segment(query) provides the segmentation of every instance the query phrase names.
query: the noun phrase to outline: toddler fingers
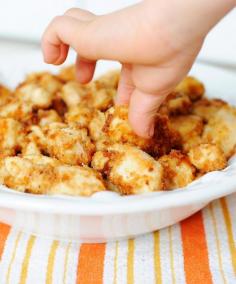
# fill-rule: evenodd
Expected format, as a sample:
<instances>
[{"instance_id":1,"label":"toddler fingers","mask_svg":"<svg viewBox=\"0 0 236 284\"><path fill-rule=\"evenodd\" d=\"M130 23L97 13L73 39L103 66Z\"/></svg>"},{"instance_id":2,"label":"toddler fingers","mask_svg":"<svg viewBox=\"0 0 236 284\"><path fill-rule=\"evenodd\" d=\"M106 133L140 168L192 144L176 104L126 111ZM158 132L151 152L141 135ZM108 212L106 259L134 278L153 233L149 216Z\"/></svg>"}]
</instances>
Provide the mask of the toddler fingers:
<instances>
[{"instance_id":1,"label":"toddler fingers","mask_svg":"<svg viewBox=\"0 0 236 284\"><path fill-rule=\"evenodd\" d=\"M55 63L60 56L60 45L65 44L70 46L82 57L94 61L101 59L115 60L117 61L129 63L130 62L135 63L143 61L141 57L145 55L142 46L139 42L139 38L136 34L142 34L139 21L137 20L138 14L142 12L141 6L138 4L131 7L109 14L102 16L95 16L82 10L69 10L66 15L56 17L49 25L44 34L42 40L42 47L45 61L48 63ZM128 17L130 21L126 21Z\"/></svg>"},{"instance_id":2,"label":"toddler fingers","mask_svg":"<svg viewBox=\"0 0 236 284\"><path fill-rule=\"evenodd\" d=\"M138 135L145 138L149 138L153 136L154 132L154 127L155 117L157 113L159 107L165 98L165 95L148 94L138 89L135 89L131 96L130 100L129 109L129 121L133 129L136 133Z\"/></svg>"},{"instance_id":3,"label":"toddler fingers","mask_svg":"<svg viewBox=\"0 0 236 284\"><path fill-rule=\"evenodd\" d=\"M131 75L131 69L130 65L125 65L125 63L122 67L120 77L117 93L117 95L115 103L118 105L128 105L129 103L130 97L133 91L134 91L134 87Z\"/></svg>"},{"instance_id":4,"label":"toddler fingers","mask_svg":"<svg viewBox=\"0 0 236 284\"><path fill-rule=\"evenodd\" d=\"M81 83L87 83L91 81L93 77L96 65L96 61L90 61L83 58L81 58L78 56L77 55L76 64L76 76L77 80Z\"/></svg>"},{"instance_id":5,"label":"toddler fingers","mask_svg":"<svg viewBox=\"0 0 236 284\"><path fill-rule=\"evenodd\" d=\"M66 59L67 53L64 52L64 48L61 54L62 49L61 48L62 45L71 46L77 51L78 39L80 42L80 36L83 38L82 34L85 26L85 22L80 21L74 18L66 16L59 16L55 17L46 30L42 38L42 49L44 57L45 62L53 64L57 63L59 59L62 61ZM81 42L83 42L82 40L81 38Z\"/></svg>"},{"instance_id":6,"label":"toddler fingers","mask_svg":"<svg viewBox=\"0 0 236 284\"><path fill-rule=\"evenodd\" d=\"M69 49L69 46L64 44L61 44L59 48L60 48L59 51L59 56L54 63L55 65L59 65L63 63L64 63L64 62L67 57Z\"/></svg>"}]
</instances>

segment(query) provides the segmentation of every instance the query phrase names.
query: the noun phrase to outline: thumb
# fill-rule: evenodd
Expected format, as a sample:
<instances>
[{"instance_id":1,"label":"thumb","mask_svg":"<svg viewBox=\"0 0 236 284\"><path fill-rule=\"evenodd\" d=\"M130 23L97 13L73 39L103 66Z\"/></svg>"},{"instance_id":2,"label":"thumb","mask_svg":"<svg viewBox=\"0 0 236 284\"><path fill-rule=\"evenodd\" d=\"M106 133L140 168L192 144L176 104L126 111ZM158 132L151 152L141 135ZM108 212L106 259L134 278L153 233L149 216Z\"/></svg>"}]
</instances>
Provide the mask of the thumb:
<instances>
[{"instance_id":1,"label":"thumb","mask_svg":"<svg viewBox=\"0 0 236 284\"><path fill-rule=\"evenodd\" d=\"M162 95L148 94L138 89L135 89L131 96L130 100L129 109L129 121L133 129L136 133L138 135L145 138L149 138L153 136L154 132L154 127L155 117L158 111L159 107L166 97L168 95Z\"/></svg>"}]
</instances>

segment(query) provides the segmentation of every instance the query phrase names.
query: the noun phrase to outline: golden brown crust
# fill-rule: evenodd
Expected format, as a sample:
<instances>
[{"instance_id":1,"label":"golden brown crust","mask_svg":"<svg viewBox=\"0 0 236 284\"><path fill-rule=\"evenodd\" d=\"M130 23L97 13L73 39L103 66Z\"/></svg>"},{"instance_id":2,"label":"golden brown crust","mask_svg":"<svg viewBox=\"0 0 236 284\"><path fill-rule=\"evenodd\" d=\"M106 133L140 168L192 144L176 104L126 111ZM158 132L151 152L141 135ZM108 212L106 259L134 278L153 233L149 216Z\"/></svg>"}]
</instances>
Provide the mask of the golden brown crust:
<instances>
[{"instance_id":1,"label":"golden brown crust","mask_svg":"<svg viewBox=\"0 0 236 284\"><path fill-rule=\"evenodd\" d=\"M208 122L211 117L214 117L215 113L223 107L227 105L227 103L222 100L218 99L214 99L210 100L205 98L198 101L193 104L193 108L192 110L193 114L197 115L203 118L205 122Z\"/></svg>"},{"instance_id":2,"label":"golden brown crust","mask_svg":"<svg viewBox=\"0 0 236 284\"><path fill-rule=\"evenodd\" d=\"M56 75L45 72L30 74L13 92L0 84L0 182L19 191L41 194L64 194L89 196L94 193L107 189L116 191L124 195L172 189L182 187L209 171L223 169L226 165L226 161L236 150L236 110L221 100L212 100L204 98L204 86L196 79L192 77L185 78L167 98L156 116L154 136L150 139L146 139L136 136L129 124L127 107L115 107L114 103L121 71L110 72L90 83L83 85L76 81L75 66L69 66Z\"/></svg>"},{"instance_id":3,"label":"golden brown crust","mask_svg":"<svg viewBox=\"0 0 236 284\"><path fill-rule=\"evenodd\" d=\"M162 189L163 185L163 171L160 163L156 161L150 156L146 153L135 147L126 145L116 144L111 146L106 150L96 152L93 158L92 163L92 167L101 172L109 181L113 185L111 189L116 189L119 193L123 195L134 194L138 194L146 192L158 191Z\"/></svg>"},{"instance_id":4,"label":"golden brown crust","mask_svg":"<svg viewBox=\"0 0 236 284\"><path fill-rule=\"evenodd\" d=\"M2 106L6 104L11 100L12 96L12 92L6 87L0 84L0 106Z\"/></svg>"},{"instance_id":5,"label":"golden brown crust","mask_svg":"<svg viewBox=\"0 0 236 284\"><path fill-rule=\"evenodd\" d=\"M189 114L191 111L192 107L192 103L189 97L189 96L184 93L176 92L171 92L173 93L169 94L165 101L161 106L159 110L159 113L169 115Z\"/></svg>"},{"instance_id":6,"label":"golden brown crust","mask_svg":"<svg viewBox=\"0 0 236 284\"><path fill-rule=\"evenodd\" d=\"M75 125L80 128L89 128L89 125L94 116L96 112L96 110L83 104L79 104L79 105L72 107L71 107L65 115L65 122L69 124L70 125Z\"/></svg>"},{"instance_id":7,"label":"golden brown crust","mask_svg":"<svg viewBox=\"0 0 236 284\"><path fill-rule=\"evenodd\" d=\"M88 91L85 85L82 85L80 84L76 81L70 81L63 85L63 86L60 91L59 96L64 101L68 108L74 107L80 104L84 97L88 95L87 94Z\"/></svg>"},{"instance_id":8,"label":"golden brown crust","mask_svg":"<svg viewBox=\"0 0 236 284\"><path fill-rule=\"evenodd\" d=\"M171 150L170 154L162 156L158 161L160 162L163 168L164 175L163 179L164 185L164 189L168 190L178 188L184 187L186 186L194 180L196 171L194 167L187 156L179 151L175 150Z\"/></svg>"},{"instance_id":9,"label":"golden brown crust","mask_svg":"<svg viewBox=\"0 0 236 284\"><path fill-rule=\"evenodd\" d=\"M75 81L76 79L76 74L75 65L72 65L65 67L61 69L58 75L58 77L62 80L66 82L71 81Z\"/></svg>"},{"instance_id":10,"label":"golden brown crust","mask_svg":"<svg viewBox=\"0 0 236 284\"><path fill-rule=\"evenodd\" d=\"M200 144L189 151L188 155L191 162L200 172L204 173L212 171L220 170L226 167L227 161L225 156L223 152L219 146L212 144Z\"/></svg>"},{"instance_id":11,"label":"golden brown crust","mask_svg":"<svg viewBox=\"0 0 236 284\"><path fill-rule=\"evenodd\" d=\"M235 150L236 142L236 108L225 105L218 110L209 120L207 125L205 126L203 134L203 141L206 143L213 143L218 145L223 151L227 158L234 154Z\"/></svg>"},{"instance_id":12,"label":"golden brown crust","mask_svg":"<svg viewBox=\"0 0 236 284\"><path fill-rule=\"evenodd\" d=\"M184 78L180 83L175 89L177 92L185 93L187 95L188 95L191 100L192 101L196 101L200 99L204 96L205 90L204 86L200 81L195 78L191 76Z\"/></svg>"},{"instance_id":13,"label":"golden brown crust","mask_svg":"<svg viewBox=\"0 0 236 284\"><path fill-rule=\"evenodd\" d=\"M112 70L114 71L109 71L109 72L101 76L96 80L97 84L98 84L104 88L113 89L117 89L120 77L120 70Z\"/></svg>"},{"instance_id":14,"label":"golden brown crust","mask_svg":"<svg viewBox=\"0 0 236 284\"><path fill-rule=\"evenodd\" d=\"M76 195L89 196L96 192L105 190L105 185L100 174L89 168L76 166L62 165L54 159L42 156L26 156L23 158L17 157L5 158L0 161L0 182L11 188L14 188L19 191L37 194L59 194Z\"/></svg>"},{"instance_id":15,"label":"golden brown crust","mask_svg":"<svg viewBox=\"0 0 236 284\"><path fill-rule=\"evenodd\" d=\"M178 116L172 117L170 119L172 128L174 128L180 134L182 141L182 146L184 151L186 152L191 148L201 143L202 141L201 135L202 135L203 130L204 126L202 118L198 116L194 115L182 115Z\"/></svg>"},{"instance_id":16,"label":"golden brown crust","mask_svg":"<svg viewBox=\"0 0 236 284\"><path fill-rule=\"evenodd\" d=\"M91 141L87 134L87 130L69 126L65 124L61 123L52 123L42 128L32 128L33 132L29 136L36 144L43 151L52 157L57 159L66 164L73 165L88 165L90 162L95 151L95 147Z\"/></svg>"},{"instance_id":17,"label":"golden brown crust","mask_svg":"<svg viewBox=\"0 0 236 284\"><path fill-rule=\"evenodd\" d=\"M153 138L149 139L142 138L137 136L132 129L128 121L128 109L125 107L117 107L111 108L106 112L106 118L105 123L102 130L104 135L101 137L106 137L111 144L114 143L130 144L139 148L154 156L160 156L169 152L172 147L180 147L180 138L177 132L171 127L167 116L158 114L156 117L155 128L154 134Z\"/></svg>"},{"instance_id":18,"label":"golden brown crust","mask_svg":"<svg viewBox=\"0 0 236 284\"><path fill-rule=\"evenodd\" d=\"M11 118L0 118L0 155L3 156L13 156L17 154L17 153L21 148L24 138L24 129L21 123Z\"/></svg>"},{"instance_id":19,"label":"golden brown crust","mask_svg":"<svg viewBox=\"0 0 236 284\"><path fill-rule=\"evenodd\" d=\"M27 76L25 81L20 84L17 89L21 88L25 86L33 84L47 91L48 93L55 94L60 90L63 85L63 82L59 77L52 74L48 72L41 72L37 73L32 73Z\"/></svg>"}]
</instances>

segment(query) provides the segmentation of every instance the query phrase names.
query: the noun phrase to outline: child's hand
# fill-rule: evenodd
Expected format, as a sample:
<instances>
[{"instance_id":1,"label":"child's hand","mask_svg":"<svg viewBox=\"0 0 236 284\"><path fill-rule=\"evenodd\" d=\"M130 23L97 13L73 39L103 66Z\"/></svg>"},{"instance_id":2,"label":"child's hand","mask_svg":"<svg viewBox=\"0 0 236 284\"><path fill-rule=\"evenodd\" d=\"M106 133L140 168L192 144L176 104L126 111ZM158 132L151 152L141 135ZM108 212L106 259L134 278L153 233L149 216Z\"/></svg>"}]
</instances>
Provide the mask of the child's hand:
<instances>
[{"instance_id":1,"label":"child's hand","mask_svg":"<svg viewBox=\"0 0 236 284\"><path fill-rule=\"evenodd\" d=\"M108 15L96 16L86 11L78 9L71 9L62 16L56 17L46 30L42 40L42 46L45 62L53 64L60 64L64 62L67 56L69 46L75 49L79 56L76 63L78 80L83 83L89 82L92 78L97 60L102 59L116 60L122 63L122 69L117 98L117 104L129 104L129 119L133 128L138 135L149 138L153 133L153 124L155 115L161 103L169 93L189 71L201 47L207 33L235 4L235 0L196 0L147 0L138 4Z\"/></svg>"}]
</instances>

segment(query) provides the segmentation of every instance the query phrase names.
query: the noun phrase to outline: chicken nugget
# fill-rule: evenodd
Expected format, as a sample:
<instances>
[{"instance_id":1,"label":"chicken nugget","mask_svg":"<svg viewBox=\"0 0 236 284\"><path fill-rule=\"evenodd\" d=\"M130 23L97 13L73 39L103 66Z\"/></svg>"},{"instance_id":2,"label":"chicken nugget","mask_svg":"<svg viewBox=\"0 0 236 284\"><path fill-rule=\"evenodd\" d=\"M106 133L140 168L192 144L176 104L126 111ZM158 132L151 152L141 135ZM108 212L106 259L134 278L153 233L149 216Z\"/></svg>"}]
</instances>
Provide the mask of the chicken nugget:
<instances>
[{"instance_id":1,"label":"chicken nugget","mask_svg":"<svg viewBox=\"0 0 236 284\"><path fill-rule=\"evenodd\" d=\"M201 144L189 150L188 156L192 164L199 170L203 173L209 172L212 171L220 170L226 167L227 161L225 156L224 153L219 146L212 144Z\"/></svg>"},{"instance_id":2,"label":"chicken nugget","mask_svg":"<svg viewBox=\"0 0 236 284\"><path fill-rule=\"evenodd\" d=\"M88 167L84 167L64 165L61 165L55 168L56 178L56 182L53 183L53 186L49 187L48 194L61 194L77 196L91 196L92 194L106 190L106 185L102 178L101 174L94 170Z\"/></svg>"},{"instance_id":3,"label":"chicken nugget","mask_svg":"<svg viewBox=\"0 0 236 284\"><path fill-rule=\"evenodd\" d=\"M141 194L141 193L157 191L161 190L163 185L162 183L163 171L162 167L159 162L155 161L151 156L139 149L135 147L127 145L121 145L118 144L111 146L105 151L97 151L93 157L92 163L92 167L101 172L107 178L109 183L112 184L112 188L116 190L123 195L136 194Z\"/></svg>"},{"instance_id":4,"label":"chicken nugget","mask_svg":"<svg viewBox=\"0 0 236 284\"><path fill-rule=\"evenodd\" d=\"M59 93L59 95L63 100L66 104L68 108L74 107L77 106L88 93L88 91L86 87L86 85L82 85L76 81L70 81L65 84L64 84Z\"/></svg>"},{"instance_id":5,"label":"chicken nugget","mask_svg":"<svg viewBox=\"0 0 236 284\"><path fill-rule=\"evenodd\" d=\"M89 196L96 192L105 190L105 184L100 174L92 169L87 167L72 166L60 164L58 160L43 156L28 156L24 157L8 157L0 160L0 182L9 187L18 191L39 194L59 194Z\"/></svg>"},{"instance_id":6,"label":"chicken nugget","mask_svg":"<svg viewBox=\"0 0 236 284\"><path fill-rule=\"evenodd\" d=\"M156 118L154 134L152 138L148 139L142 138L135 134L130 125L128 121L128 109L125 107L116 107L114 108L110 108L106 113L106 119L105 124L103 128L104 135L107 135L108 139L113 143L117 143L128 144L136 146L152 155L156 156L160 156L169 152L172 148L180 146L180 137L178 133L172 128L171 128L169 120L167 116L161 115L158 114Z\"/></svg>"},{"instance_id":7,"label":"chicken nugget","mask_svg":"<svg viewBox=\"0 0 236 284\"><path fill-rule=\"evenodd\" d=\"M209 120L208 123L205 127L203 133L203 141L206 143L210 143L217 144L223 151L227 158L228 158L235 153L236 139L236 108L228 106L223 106L225 107L221 107Z\"/></svg>"},{"instance_id":8,"label":"chicken nugget","mask_svg":"<svg viewBox=\"0 0 236 284\"><path fill-rule=\"evenodd\" d=\"M202 138L201 137L203 130L204 125L201 117L194 115L182 115L178 116L175 116L170 118L172 128L179 132L180 135L182 139L182 143L183 149L186 152L191 148L196 146L197 145L202 142Z\"/></svg>"},{"instance_id":9,"label":"chicken nugget","mask_svg":"<svg viewBox=\"0 0 236 284\"><path fill-rule=\"evenodd\" d=\"M20 84L20 88L24 86L24 85L33 84L37 85L37 86L42 88L48 92L52 94L54 94L60 90L63 84L63 81L59 78L56 76L48 72L40 72L36 73L32 73L27 76L25 81L24 82Z\"/></svg>"},{"instance_id":10,"label":"chicken nugget","mask_svg":"<svg viewBox=\"0 0 236 284\"><path fill-rule=\"evenodd\" d=\"M95 110L93 114L93 116L88 126L90 137L91 137L93 141L98 141L102 139L104 139L106 134L104 133L103 128L105 124L106 118L104 113L98 110Z\"/></svg>"},{"instance_id":11,"label":"chicken nugget","mask_svg":"<svg viewBox=\"0 0 236 284\"><path fill-rule=\"evenodd\" d=\"M13 119L9 118L0 118L0 155L3 156L9 155L10 156L15 155L20 148L21 150L21 145L23 141L24 137L24 131L23 127L21 123Z\"/></svg>"},{"instance_id":12,"label":"chicken nugget","mask_svg":"<svg viewBox=\"0 0 236 284\"><path fill-rule=\"evenodd\" d=\"M75 125L80 128L89 128L90 121L93 119L94 114L95 110L83 104L80 104L70 108L69 110L65 115L65 121L70 125Z\"/></svg>"},{"instance_id":13,"label":"chicken nugget","mask_svg":"<svg viewBox=\"0 0 236 284\"><path fill-rule=\"evenodd\" d=\"M49 154L52 157L56 158L62 162L71 165L87 165L90 163L93 154L95 150L95 146L91 141L87 134L87 130L73 127L67 125L62 123L51 123L51 124L42 128L42 129L34 127L32 135L33 139L36 143L44 152Z\"/></svg>"},{"instance_id":14,"label":"chicken nugget","mask_svg":"<svg viewBox=\"0 0 236 284\"><path fill-rule=\"evenodd\" d=\"M196 170L189 160L188 156L176 150L172 150L168 155L165 155L158 159L163 168L164 178L163 176L164 188L165 190L169 190L184 187L193 181L195 177L195 172Z\"/></svg>"},{"instance_id":15,"label":"chicken nugget","mask_svg":"<svg viewBox=\"0 0 236 284\"><path fill-rule=\"evenodd\" d=\"M191 100L192 101L196 101L200 99L204 96L205 90L204 86L200 81L193 77L189 76L185 78L176 86L175 91L182 93L187 94Z\"/></svg>"},{"instance_id":16,"label":"chicken nugget","mask_svg":"<svg viewBox=\"0 0 236 284\"><path fill-rule=\"evenodd\" d=\"M12 92L6 87L0 84L0 107L3 106L9 102L12 98Z\"/></svg>"},{"instance_id":17,"label":"chicken nugget","mask_svg":"<svg viewBox=\"0 0 236 284\"><path fill-rule=\"evenodd\" d=\"M176 92L172 92L172 93L168 95L168 96L164 102L161 106L159 110L159 113L169 115L188 114L191 112L192 104L191 100L190 99L187 94Z\"/></svg>"},{"instance_id":18,"label":"chicken nugget","mask_svg":"<svg viewBox=\"0 0 236 284\"><path fill-rule=\"evenodd\" d=\"M227 106L227 103L222 100L218 99L212 99L210 100L205 98L198 101L197 101L193 104L193 108L192 110L193 114L197 115L203 118L204 121L206 122L210 121L208 120L213 117L217 111L221 109L222 107Z\"/></svg>"},{"instance_id":19,"label":"chicken nugget","mask_svg":"<svg viewBox=\"0 0 236 284\"><path fill-rule=\"evenodd\" d=\"M65 82L72 81L76 81L76 74L75 65L70 65L61 69L58 75L58 79L59 78Z\"/></svg>"}]
</instances>

